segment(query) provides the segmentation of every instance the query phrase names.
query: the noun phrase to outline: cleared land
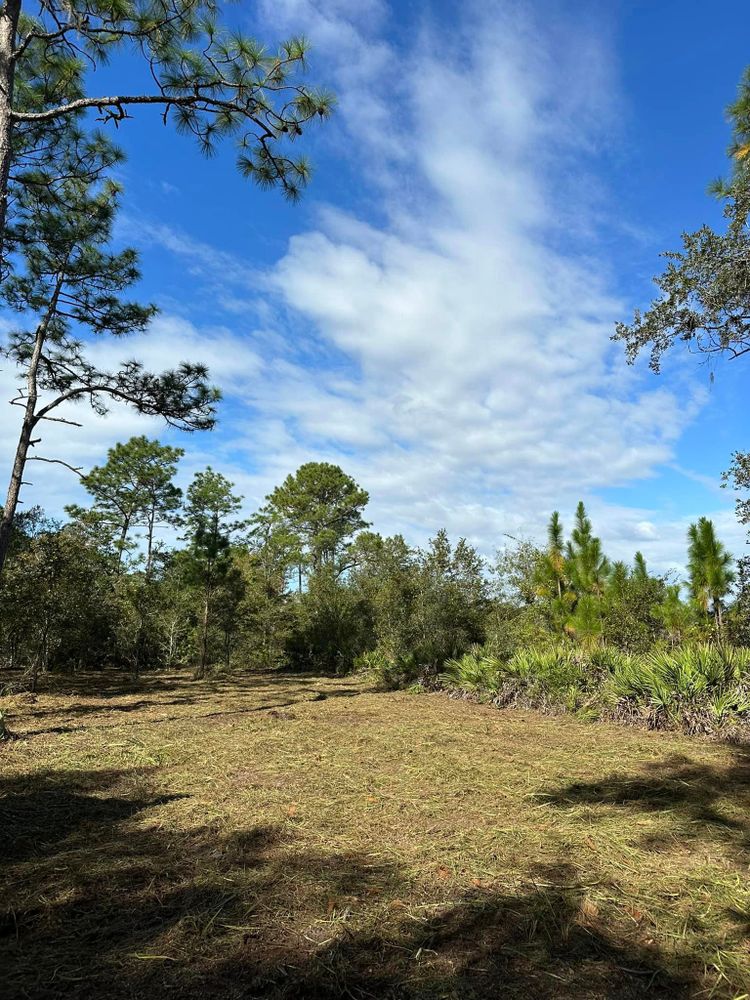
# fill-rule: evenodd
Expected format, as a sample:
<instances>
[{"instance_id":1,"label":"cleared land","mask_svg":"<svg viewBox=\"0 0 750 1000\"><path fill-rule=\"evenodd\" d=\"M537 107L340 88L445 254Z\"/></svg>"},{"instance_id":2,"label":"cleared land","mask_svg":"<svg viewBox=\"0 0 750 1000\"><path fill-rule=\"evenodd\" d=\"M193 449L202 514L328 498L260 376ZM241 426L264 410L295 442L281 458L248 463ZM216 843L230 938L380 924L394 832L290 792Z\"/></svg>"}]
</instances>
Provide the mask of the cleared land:
<instances>
[{"instance_id":1,"label":"cleared land","mask_svg":"<svg viewBox=\"0 0 750 1000\"><path fill-rule=\"evenodd\" d=\"M371 692L355 680L265 675L201 682L163 675L133 688L97 677L62 680L57 691L0 700L21 738L0 747L0 997L274 998L739 997L750 991L750 749L473 705L442 696Z\"/></svg>"}]
</instances>

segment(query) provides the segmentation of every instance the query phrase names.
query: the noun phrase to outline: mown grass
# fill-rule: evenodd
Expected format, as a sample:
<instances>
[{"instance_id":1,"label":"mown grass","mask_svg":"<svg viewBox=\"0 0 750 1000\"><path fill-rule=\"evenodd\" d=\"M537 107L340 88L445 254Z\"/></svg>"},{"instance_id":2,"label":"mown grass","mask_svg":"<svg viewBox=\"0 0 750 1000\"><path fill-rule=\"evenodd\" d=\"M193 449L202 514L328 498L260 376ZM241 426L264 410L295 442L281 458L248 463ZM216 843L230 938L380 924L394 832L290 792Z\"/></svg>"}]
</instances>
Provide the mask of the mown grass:
<instances>
[{"instance_id":1,"label":"mown grass","mask_svg":"<svg viewBox=\"0 0 750 1000\"><path fill-rule=\"evenodd\" d=\"M357 680L264 675L195 683L177 676L146 679L135 691L122 681L102 690L102 676L65 681L33 701L19 697L1 699L20 738L0 747L1 914L0 997L13 997L348 998L744 997L750 990L750 749L676 736L469 704L437 694L376 693Z\"/></svg>"}]
</instances>

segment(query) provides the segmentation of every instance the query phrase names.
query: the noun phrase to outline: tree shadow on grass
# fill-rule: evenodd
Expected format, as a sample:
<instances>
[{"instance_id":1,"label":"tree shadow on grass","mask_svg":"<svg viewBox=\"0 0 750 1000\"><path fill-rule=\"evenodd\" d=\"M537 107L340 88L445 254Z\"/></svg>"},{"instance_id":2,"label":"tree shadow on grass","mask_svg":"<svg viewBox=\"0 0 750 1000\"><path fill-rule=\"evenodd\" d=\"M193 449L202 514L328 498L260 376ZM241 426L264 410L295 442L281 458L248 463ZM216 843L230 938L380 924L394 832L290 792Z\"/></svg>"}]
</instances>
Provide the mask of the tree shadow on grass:
<instances>
[{"instance_id":1,"label":"tree shadow on grass","mask_svg":"<svg viewBox=\"0 0 750 1000\"><path fill-rule=\"evenodd\" d=\"M299 1000L394 998L406 1000L478 1000L482 998L676 998L692 996L698 980L689 954L678 964L609 923L587 904L584 887L571 884L575 873L565 865L531 874L524 888L429 887L373 847L373 854L307 847L293 822L246 826L227 834L221 824L185 829L176 821L180 796L160 791L158 767L126 771L50 772L30 778L0 780L0 896L5 902L0 938L0 996L47 1000L63 996L139 1000L152 997Z\"/></svg>"},{"instance_id":2,"label":"tree shadow on grass","mask_svg":"<svg viewBox=\"0 0 750 1000\"><path fill-rule=\"evenodd\" d=\"M328 688L323 692L313 692L313 697L307 697L305 690L290 690L287 684L287 691L277 693L273 690L268 693L269 698L281 697L284 692L289 696L283 701L276 700L234 708L218 706L214 695L208 694L170 699L159 698L120 705L105 703L24 712L24 717L34 719L50 715L77 718L98 714L109 716L118 713L127 714L150 707L191 706L198 708L214 706L211 710L162 715L157 717L145 715L132 722L107 721L103 722L73 722L47 726L35 729L21 729L18 734L23 739L52 734L58 735L91 730L99 730L124 726L142 727L177 721L206 719L224 716L238 716L288 708L314 700L344 697L357 697L363 692L357 687Z\"/></svg>"},{"instance_id":3,"label":"tree shadow on grass","mask_svg":"<svg viewBox=\"0 0 750 1000\"><path fill-rule=\"evenodd\" d=\"M649 762L636 772L618 773L589 782L573 782L566 786L541 792L540 796L545 802L563 808L586 806L608 809L618 808L627 813L663 814L670 820L666 833L645 833L641 838L642 847L657 850L674 843L675 835L684 841L702 840L717 846L724 846L739 861L746 862L750 853L750 746L731 746L733 760L725 766L698 763L680 754L655 763Z\"/></svg>"},{"instance_id":4,"label":"tree shadow on grass","mask_svg":"<svg viewBox=\"0 0 750 1000\"><path fill-rule=\"evenodd\" d=\"M171 672L145 671L137 678L115 669L90 670L73 673L52 672L40 675L36 695L49 695L93 697L105 702L138 694L146 696L152 695L159 699L166 694L175 694L175 703L181 700L191 701L197 698L209 698L217 694L232 694L255 693L259 688L290 687L295 686L302 690L316 688L322 681L339 681L339 687L346 685L346 677L285 670L264 671L236 669L228 673L220 671L195 680L192 668ZM5 683L21 680L22 672L0 669L0 691ZM360 690L359 685L350 685L350 691Z\"/></svg>"}]
</instances>

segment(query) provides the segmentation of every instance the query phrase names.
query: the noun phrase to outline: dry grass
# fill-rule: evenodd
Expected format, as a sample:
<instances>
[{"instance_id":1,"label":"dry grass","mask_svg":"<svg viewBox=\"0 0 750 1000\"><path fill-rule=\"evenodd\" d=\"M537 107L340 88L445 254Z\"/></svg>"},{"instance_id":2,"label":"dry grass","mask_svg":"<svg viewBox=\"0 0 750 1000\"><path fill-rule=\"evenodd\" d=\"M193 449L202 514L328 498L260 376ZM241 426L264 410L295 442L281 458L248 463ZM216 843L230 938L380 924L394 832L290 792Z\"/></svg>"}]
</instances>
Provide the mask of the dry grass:
<instances>
[{"instance_id":1,"label":"dry grass","mask_svg":"<svg viewBox=\"0 0 750 1000\"><path fill-rule=\"evenodd\" d=\"M135 691L122 683L105 689L101 677L75 679L31 701L20 696L0 700L19 739L0 747L0 920L0 997L202 998L531 998L742 997L750 991L750 751L745 748L461 703L439 695L377 694L356 681L264 675L195 683L178 676L147 679Z\"/></svg>"}]
</instances>

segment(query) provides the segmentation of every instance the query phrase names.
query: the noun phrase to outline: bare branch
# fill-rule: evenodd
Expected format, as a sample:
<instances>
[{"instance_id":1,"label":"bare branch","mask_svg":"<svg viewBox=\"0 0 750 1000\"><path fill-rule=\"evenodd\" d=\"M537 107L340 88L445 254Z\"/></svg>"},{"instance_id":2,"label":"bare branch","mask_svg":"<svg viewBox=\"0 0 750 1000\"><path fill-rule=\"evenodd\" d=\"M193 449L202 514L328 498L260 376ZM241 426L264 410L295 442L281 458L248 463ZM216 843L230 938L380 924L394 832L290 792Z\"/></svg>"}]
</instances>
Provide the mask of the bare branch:
<instances>
[{"instance_id":1,"label":"bare branch","mask_svg":"<svg viewBox=\"0 0 750 1000\"><path fill-rule=\"evenodd\" d=\"M83 471L81 467L75 467L60 459L52 459L40 456L28 456L26 461L38 461L50 464L60 464L80 477L83 475Z\"/></svg>"},{"instance_id":2,"label":"bare branch","mask_svg":"<svg viewBox=\"0 0 750 1000\"><path fill-rule=\"evenodd\" d=\"M56 422L79 428L83 427L83 424L69 419L58 417L54 417L46 415L40 417L38 419Z\"/></svg>"}]
</instances>

